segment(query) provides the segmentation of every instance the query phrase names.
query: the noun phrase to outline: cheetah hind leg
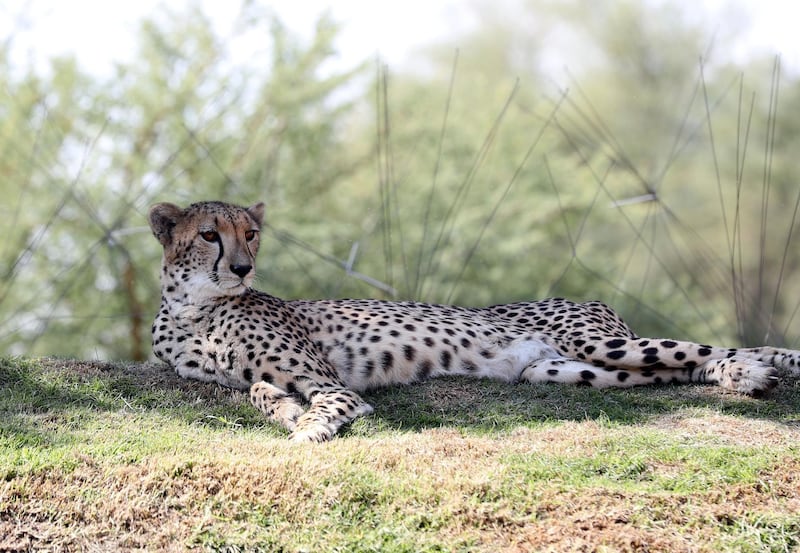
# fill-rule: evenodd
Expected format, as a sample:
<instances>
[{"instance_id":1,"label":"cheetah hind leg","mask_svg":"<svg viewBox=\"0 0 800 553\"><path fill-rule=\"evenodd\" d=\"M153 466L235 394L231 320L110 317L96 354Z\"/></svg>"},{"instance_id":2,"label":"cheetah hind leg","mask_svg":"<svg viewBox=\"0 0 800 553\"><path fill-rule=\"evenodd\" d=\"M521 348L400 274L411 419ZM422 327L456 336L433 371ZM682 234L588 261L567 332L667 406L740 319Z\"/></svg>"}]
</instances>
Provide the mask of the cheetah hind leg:
<instances>
[{"instance_id":1,"label":"cheetah hind leg","mask_svg":"<svg viewBox=\"0 0 800 553\"><path fill-rule=\"evenodd\" d=\"M734 356L724 359L710 359L693 370L692 381L719 385L722 388L753 396L761 396L779 384L778 370L774 367L761 361L739 356Z\"/></svg>"},{"instance_id":2,"label":"cheetah hind leg","mask_svg":"<svg viewBox=\"0 0 800 553\"><path fill-rule=\"evenodd\" d=\"M600 367L583 361L562 357L540 359L529 364L525 368L519 375L519 380L534 383L545 382L581 385L599 388L624 388L645 385L671 383L689 383L691 379L687 369L664 368L664 369Z\"/></svg>"},{"instance_id":3,"label":"cheetah hind leg","mask_svg":"<svg viewBox=\"0 0 800 553\"><path fill-rule=\"evenodd\" d=\"M250 389L250 398L253 405L267 416L272 421L280 424L292 432L295 428L298 420L304 413L304 410L298 401L297 397L289 394L285 391L271 384L260 381L253 384Z\"/></svg>"},{"instance_id":4,"label":"cheetah hind leg","mask_svg":"<svg viewBox=\"0 0 800 553\"><path fill-rule=\"evenodd\" d=\"M717 385L726 389L749 395L760 396L772 389L779 383L778 371L772 366L757 360L738 356L722 359L711 359L695 368L654 368L650 367L632 368L599 367L580 361L566 358L540 359L528 365L519 376L519 380L530 382L552 382L593 386L598 388L619 387L619 388L653 384L680 383L701 383Z\"/></svg>"}]
</instances>

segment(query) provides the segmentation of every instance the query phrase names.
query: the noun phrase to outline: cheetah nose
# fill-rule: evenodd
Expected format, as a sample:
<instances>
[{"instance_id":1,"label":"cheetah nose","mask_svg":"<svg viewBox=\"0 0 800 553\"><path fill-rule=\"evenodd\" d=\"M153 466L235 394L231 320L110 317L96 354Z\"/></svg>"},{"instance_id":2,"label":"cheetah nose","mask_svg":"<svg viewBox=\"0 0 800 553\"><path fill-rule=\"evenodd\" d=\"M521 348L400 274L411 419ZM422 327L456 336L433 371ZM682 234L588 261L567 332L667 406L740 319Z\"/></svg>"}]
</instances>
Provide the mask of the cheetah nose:
<instances>
[{"instance_id":1,"label":"cheetah nose","mask_svg":"<svg viewBox=\"0 0 800 553\"><path fill-rule=\"evenodd\" d=\"M248 265L232 264L229 269L235 274L241 278L243 278L252 270L252 266Z\"/></svg>"}]
</instances>

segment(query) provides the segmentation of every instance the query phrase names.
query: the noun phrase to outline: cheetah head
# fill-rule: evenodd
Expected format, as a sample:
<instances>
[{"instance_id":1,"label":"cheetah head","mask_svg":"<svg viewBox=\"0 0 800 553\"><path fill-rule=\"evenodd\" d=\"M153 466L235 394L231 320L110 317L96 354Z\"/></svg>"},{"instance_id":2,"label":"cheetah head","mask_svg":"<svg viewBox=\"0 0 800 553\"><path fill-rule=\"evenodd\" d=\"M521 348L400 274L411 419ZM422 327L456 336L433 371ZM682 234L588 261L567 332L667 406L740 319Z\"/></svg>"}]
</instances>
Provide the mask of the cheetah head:
<instances>
[{"instance_id":1,"label":"cheetah head","mask_svg":"<svg viewBox=\"0 0 800 553\"><path fill-rule=\"evenodd\" d=\"M149 222L153 233L163 247L162 285L167 292L177 293L194 303L227 296L239 295L252 285L255 274L254 268L256 255L259 247L259 235L264 213L264 203L259 203L248 208L244 208L219 202L203 202L193 204L184 209L169 203L160 203L150 207Z\"/></svg>"}]
</instances>

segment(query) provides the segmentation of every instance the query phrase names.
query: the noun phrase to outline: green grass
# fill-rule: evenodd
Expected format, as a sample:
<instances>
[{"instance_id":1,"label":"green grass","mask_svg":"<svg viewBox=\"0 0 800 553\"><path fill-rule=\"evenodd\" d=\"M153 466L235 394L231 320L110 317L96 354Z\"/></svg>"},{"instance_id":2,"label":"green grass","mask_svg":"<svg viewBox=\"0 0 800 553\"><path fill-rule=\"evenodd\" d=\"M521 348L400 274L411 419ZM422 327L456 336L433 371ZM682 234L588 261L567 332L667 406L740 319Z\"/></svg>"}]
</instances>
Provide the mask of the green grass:
<instances>
[{"instance_id":1,"label":"green grass","mask_svg":"<svg viewBox=\"0 0 800 553\"><path fill-rule=\"evenodd\" d=\"M416 386L385 389L366 394L376 414L357 420L330 444L296 446L287 442L285 431L266 422L241 393L179 379L159 364L127 365L52 360L0 359L0 551L48 549L263 551L630 551L794 551L800 544L800 384L787 381L766 400L746 398L708 387L689 386L600 391L576 387L515 385L447 378Z\"/></svg>"}]
</instances>

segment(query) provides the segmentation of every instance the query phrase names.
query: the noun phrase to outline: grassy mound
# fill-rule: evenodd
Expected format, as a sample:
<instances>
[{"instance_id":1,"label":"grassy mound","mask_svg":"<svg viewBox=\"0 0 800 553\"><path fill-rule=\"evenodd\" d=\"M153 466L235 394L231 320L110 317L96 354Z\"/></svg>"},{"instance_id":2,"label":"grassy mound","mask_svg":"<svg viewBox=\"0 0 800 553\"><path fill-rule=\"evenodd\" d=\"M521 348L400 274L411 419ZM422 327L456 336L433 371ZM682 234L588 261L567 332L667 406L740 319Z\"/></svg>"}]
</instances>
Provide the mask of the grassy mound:
<instances>
[{"instance_id":1,"label":"grassy mound","mask_svg":"<svg viewBox=\"0 0 800 553\"><path fill-rule=\"evenodd\" d=\"M330 444L299 446L288 443L285 431L266 422L241 393L181 379L159 364L127 365L75 361L3 359L0 370L0 551L81 550L360 551L789 551L800 547L800 383L787 381L765 401L742 397L709 387L690 386L601 391L576 387L515 385L452 378L368 393L376 414L358 420Z\"/></svg>"}]
</instances>

